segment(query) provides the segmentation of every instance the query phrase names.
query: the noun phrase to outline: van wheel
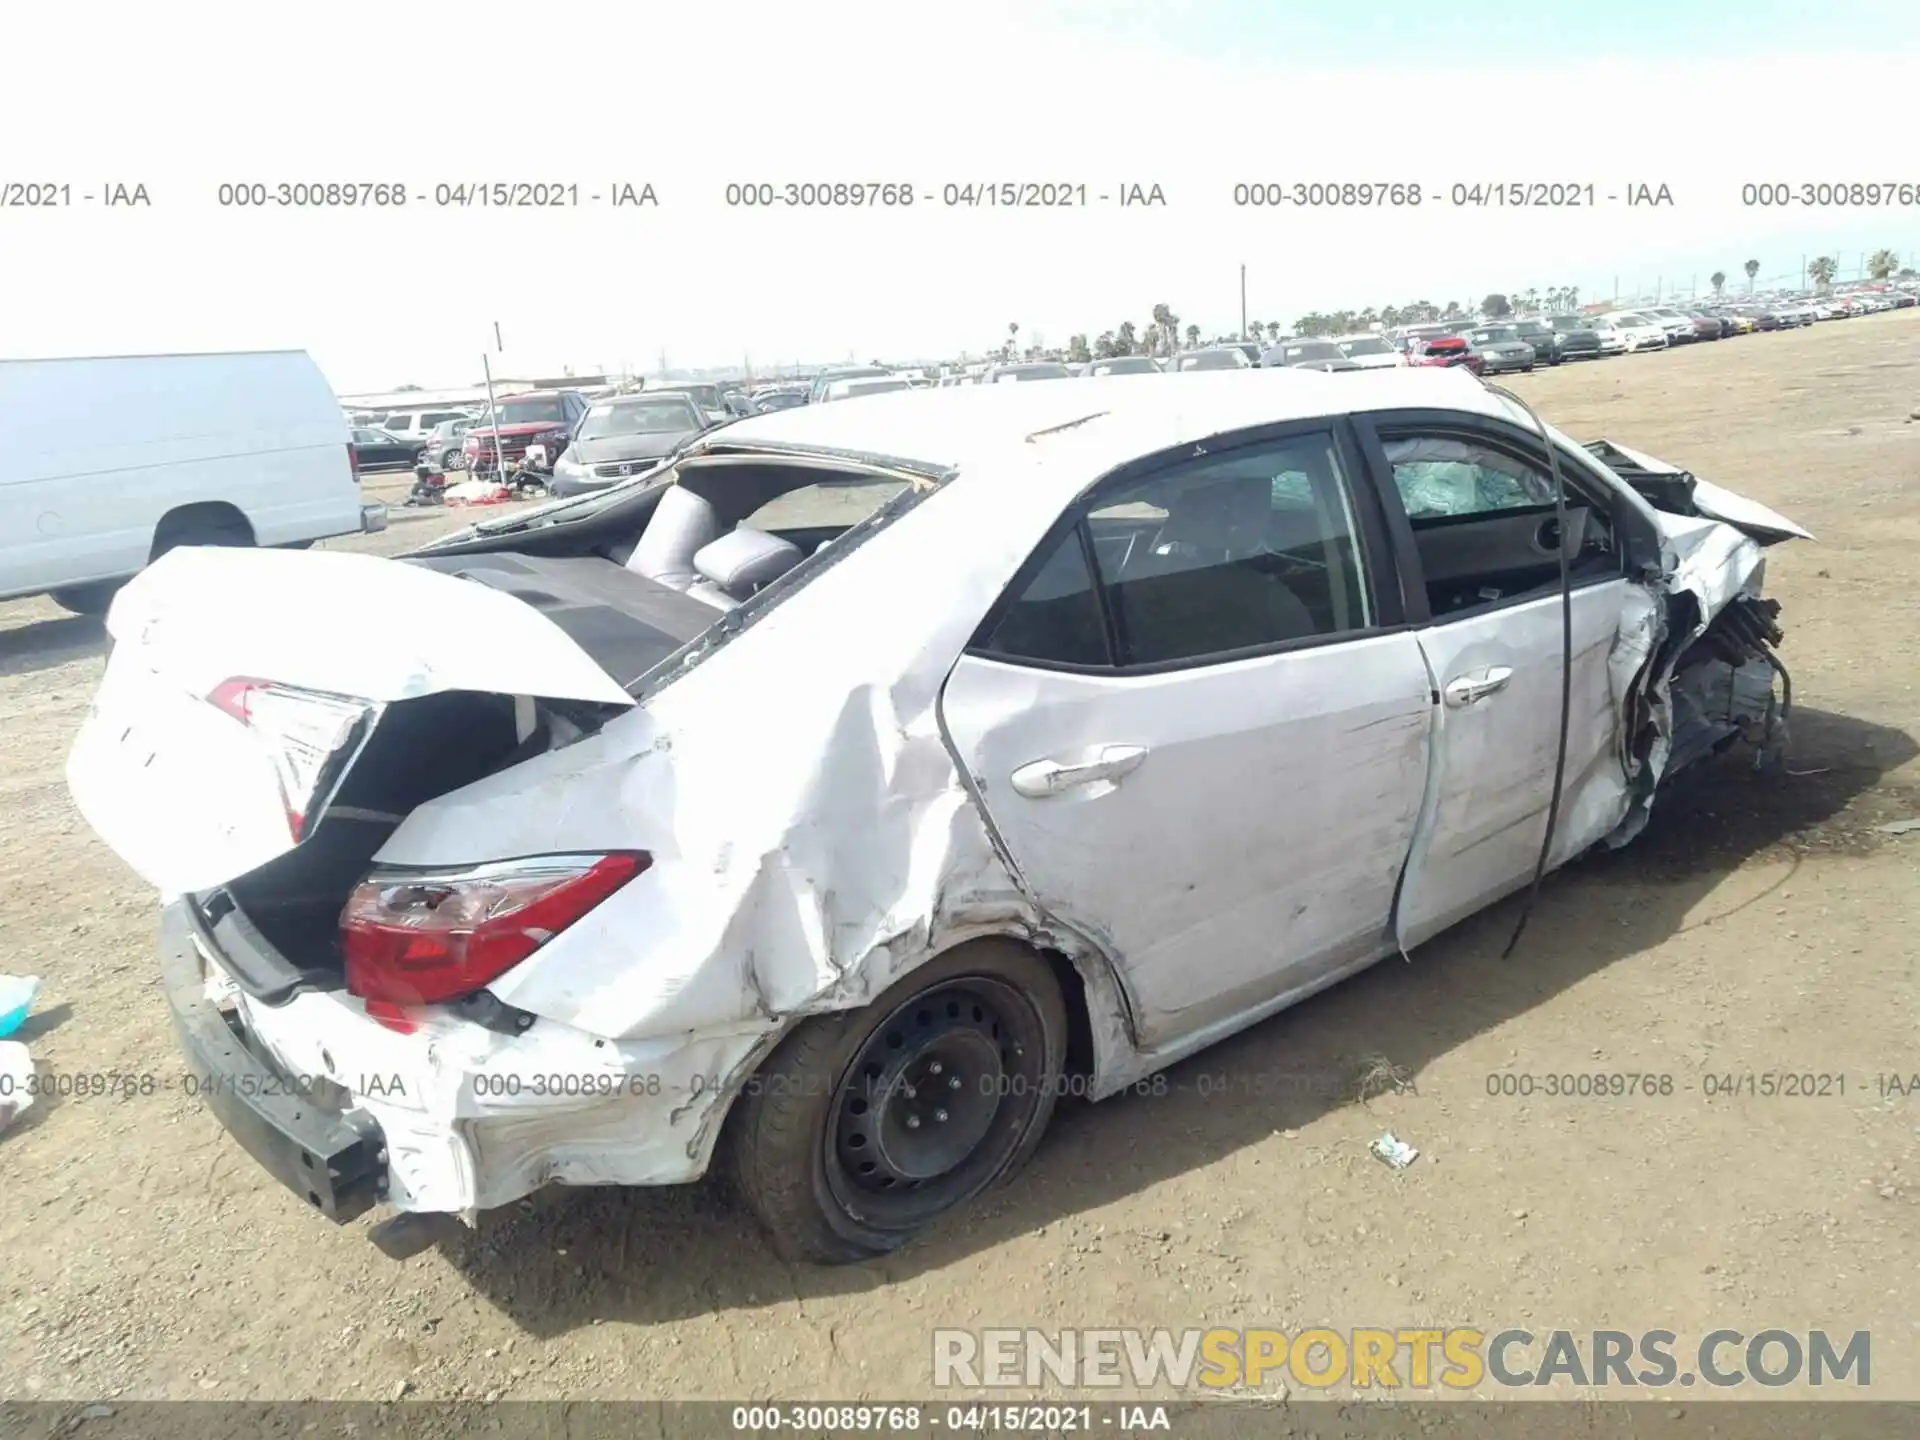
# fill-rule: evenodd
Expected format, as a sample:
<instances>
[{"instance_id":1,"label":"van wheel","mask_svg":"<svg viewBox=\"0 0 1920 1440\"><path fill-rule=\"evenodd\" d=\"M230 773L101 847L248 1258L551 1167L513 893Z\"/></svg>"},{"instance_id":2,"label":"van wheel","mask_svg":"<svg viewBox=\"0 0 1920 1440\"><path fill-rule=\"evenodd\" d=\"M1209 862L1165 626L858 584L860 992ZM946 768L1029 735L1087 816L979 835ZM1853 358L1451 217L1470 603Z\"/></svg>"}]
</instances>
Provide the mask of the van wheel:
<instances>
[{"instance_id":1,"label":"van wheel","mask_svg":"<svg viewBox=\"0 0 1920 1440\"><path fill-rule=\"evenodd\" d=\"M113 599L121 587L121 582L99 582L94 584L58 589L51 592L51 598L70 613L83 616L103 616L110 607Z\"/></svg>"},{"instance_id":2,"label":"van wheel","mask_svg":"<svg viewBox=\"0 0 1920 1440\"><path fill-rule=\"evenodd\" d=\"M855 1262L892 1251L947 1213L1014 1174L1038 1146L1062 1085L1068 1040L1067 1015L1058 982L1043 959L1009 940L982 940L963 945L909 975L863 1010L808 1019L783 1041L749 1083L728 1126L731 1179L784 1258L829 1263Z\"/></svg>"}]
</instances>

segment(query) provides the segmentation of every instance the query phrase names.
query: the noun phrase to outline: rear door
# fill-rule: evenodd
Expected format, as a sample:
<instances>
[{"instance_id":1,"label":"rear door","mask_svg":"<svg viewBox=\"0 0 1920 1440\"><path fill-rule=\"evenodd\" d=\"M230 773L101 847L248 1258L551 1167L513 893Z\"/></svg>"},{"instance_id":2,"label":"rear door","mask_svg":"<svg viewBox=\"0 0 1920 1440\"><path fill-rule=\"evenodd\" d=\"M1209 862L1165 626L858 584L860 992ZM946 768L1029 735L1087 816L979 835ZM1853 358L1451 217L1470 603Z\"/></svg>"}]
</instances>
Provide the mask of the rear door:
<instances>
[{"instance_id":1,"label":"rear door","mask_svg":"<svg viewBox=\"0 0 1920 1440\"><path fill-rule=\"evenodd\" d=\"M1375 415L1360 426L1406 564L1408 604L1437 705L1426 799L1396 908L1396 938L1406 950L1530 881L1544 837L1559 735L1563 626L1552 485L1542 441L1494 420L1449 411ZM1564 791L1555 860L1589 846L1617 824L1625 809L1619 682L1610 665L1628 600L1609 502L1570 460L1561 467L1568 491L1573 680Z\"/></svg>"},{"instance_id":2,"label":"rear door","mask_svg":"<svg viewBox=\"0 0 1920 1440\"><path fill-rule=\"evenodd\" d=\"M1423 793L1432 700L1416 639L1403 625L1376 499L1350 483L1358 464L1345 428L1322 422L1219 440L1115 475L1069 512L987 619L947 682L942 707L951 742L1025 885L1040 908L1108 951L1133 1002L1138 1043L1154 1049L1235 1019L1384 952L1395 884L1411 843Z\"/></svg>"}]
</instances>

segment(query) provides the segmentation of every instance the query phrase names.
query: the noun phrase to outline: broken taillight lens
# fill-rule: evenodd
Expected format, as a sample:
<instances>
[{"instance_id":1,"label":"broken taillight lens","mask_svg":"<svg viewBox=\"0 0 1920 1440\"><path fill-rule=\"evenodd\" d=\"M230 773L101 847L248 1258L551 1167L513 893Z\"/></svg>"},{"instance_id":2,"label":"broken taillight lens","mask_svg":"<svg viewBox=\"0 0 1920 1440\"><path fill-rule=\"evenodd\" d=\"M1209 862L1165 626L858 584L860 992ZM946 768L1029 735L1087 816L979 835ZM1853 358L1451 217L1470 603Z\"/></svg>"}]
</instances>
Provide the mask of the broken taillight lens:
<instances>
[{"instance_id":1,"label":"broken taillight lens","mask_svg":"<svg viewBox=\"0 0 1920 1440\"><path fill-rule=\"evenodd\" d=\"M377 869L349 896L340 918L347 992L368 1001L369 1013L386 1024L406 1008L454 1000L482 989L571 925L651 865L644 851L600 855L539 857L452 871Z\"/></svg>"},{"instance_id":2,"label":"broken taillight lens","mask_svg":"<svg viewBox=\"0 0 1920 1440\"><path fill-rule=\"evenodd\" d=\"M276 774L291 837L297 842L303 838L315 807L326 800L366 722L379 707L348 697L309 691L248 677L235 677L222 682L206 698L211 704L243 724L264 742Z\"/></svg>"}]
</instances>

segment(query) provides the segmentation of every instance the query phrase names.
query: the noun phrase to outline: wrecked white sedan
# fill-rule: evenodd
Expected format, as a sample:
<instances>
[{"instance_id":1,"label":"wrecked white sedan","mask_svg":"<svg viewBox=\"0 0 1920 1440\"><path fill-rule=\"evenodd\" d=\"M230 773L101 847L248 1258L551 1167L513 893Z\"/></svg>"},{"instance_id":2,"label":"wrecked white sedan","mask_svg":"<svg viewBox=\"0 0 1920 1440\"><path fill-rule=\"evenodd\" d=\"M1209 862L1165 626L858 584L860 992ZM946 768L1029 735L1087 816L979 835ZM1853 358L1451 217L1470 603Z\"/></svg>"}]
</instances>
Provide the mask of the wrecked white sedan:
<instances>
[{"instance_id":1,"label":"wrecked white sedan","mask_svg":"<svg viewBox=\"0 0 1920 1440\"><path fill-rule=\"evenodd\" d=\"M117 646L68 770L88 822L162 894L165 986L199 1090L237 1140L304 1201L337 1221L371 1208L467 1220L545 1185L690 1183L722 1161L785 1253L837 1262L885 1252L1022 1164L1062 1092L1102 1097L1385 956L1399 954L1589 847L1632 838L1666 775L1736 739L1777 746L1786 703L1761 548L1804 531L1767 509L1630 449L1539 434L1529 412L1459 371L1387 370L1359 376L1256 372L909 392L768 414L707 433L663 468L601 493L477 526L398 561L348 553L176 550L126 586L109 616Z\"/></svg>"}]
</instances>

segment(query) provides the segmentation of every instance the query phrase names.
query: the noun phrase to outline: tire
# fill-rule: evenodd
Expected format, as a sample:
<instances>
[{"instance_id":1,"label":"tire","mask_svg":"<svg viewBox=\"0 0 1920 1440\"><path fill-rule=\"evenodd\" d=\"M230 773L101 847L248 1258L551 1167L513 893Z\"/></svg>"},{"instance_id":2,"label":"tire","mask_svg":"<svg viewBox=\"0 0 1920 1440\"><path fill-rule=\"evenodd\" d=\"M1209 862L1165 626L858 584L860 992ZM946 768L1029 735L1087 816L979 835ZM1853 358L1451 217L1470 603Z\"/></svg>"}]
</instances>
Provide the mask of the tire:
<instances>
[{"instance_id":1,"label":"tire","mask_svg":"<svg viewBox=\"0 0 1920 1440\"><path fill-rule=\"evenodd\" d=\"M1061 1088L1068 1038L1066 1007L1057 980L1045 960L1012 941L989 939L966 943L911 973L862 1010L807 1019L778 1045L748 1085L729 1120L723 1160L734 1189L758 1218L782 1258L828 1264L853 1263L894 1251L941 1217L1015 1174L1040 1143ZM950 1104L935 1106L930 1087L938 1082L952 1089Z\"/></svg>"},{"instance_id":2,"label":"tire","mask_svg":"<svg viewBox=\"0 0 1920 1440\"><path fill-rule=\"evenodd\" d=\"M64 609L75 615L94 617L104 616L123 582L109 581L53 590L50 597Z\"/></svg>"}]
</instances>

